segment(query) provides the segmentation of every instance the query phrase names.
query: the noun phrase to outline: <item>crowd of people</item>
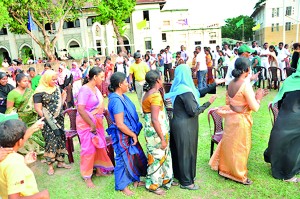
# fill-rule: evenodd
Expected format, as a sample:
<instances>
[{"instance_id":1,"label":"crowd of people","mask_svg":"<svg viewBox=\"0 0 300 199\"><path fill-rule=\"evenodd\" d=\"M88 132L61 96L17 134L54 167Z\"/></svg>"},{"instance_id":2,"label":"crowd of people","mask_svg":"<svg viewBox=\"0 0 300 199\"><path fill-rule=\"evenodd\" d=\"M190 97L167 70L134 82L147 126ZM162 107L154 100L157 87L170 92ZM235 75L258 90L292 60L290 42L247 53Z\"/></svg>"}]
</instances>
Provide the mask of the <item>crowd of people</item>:
<instances>
[{"instance_id":1,"label":"crowd of people","mask_svg":"<svg viewBox=\"0 0 300 199\"><path fill-rule=\"evenodd\" d=\"M21 196L28 196L36 194L40 197L49 198L48 191L39 192L32 171L25 165L23 155L29 163L36 159L34 151L44 155L44 161L48 166L47 174L51 176L55 174L55 163L57 168L69 169L72 167L65 163L66 149L63 109L73 107L77 108L76 125L80 143L80 174L88 188L95 188L91 175L102 176L115 175L115 189L130 197L134 192L128 188L131 183L136 187L143 187L157 195L166 195L165 189L175 186L189 190L198 190L199 186L195 183L199 127L198 116L206 110L216 99L216 85L225 83L227 91L226 102L216 112L225 119L223 137L208 164L220 175L246 185L254 183L248 177L247 163L251 147L251 134L253 122L251 112L259 110L261 101L268 93L268 90L259 88L254 92L253 85L259 74L253 68L264 63L259 59L265 57L278 60L277 56L271 55L275 48L266 53L267 49L259 50L240 43L231 51L226 43L222 51L217 45L216 53L205 47L196 46L191 67L187 63L189 56L182 45L174 58L168 46L156 55L147 52L143 57L139 50L132 55L119 51L114 65L110 56L106 58L103 64L99 58L95 58L95 64L83 60L81 67L73 61L70 68L62 61L57 71L53 70L50 63L44 63L44 71L37 75L34 67L30 67L26 72L14 67L11 74L0 72L0 113L7 114L18 113L19 120L10 120L0 123L0 191L2 199L12 195ZM291 66L288 63L289 54L279 56L285 67L297 67L296 72L286 78L274 101L279 103L280 112L272 130L269 145L264 154L266 162L271 163L273 177L290 182L300 182L296 175L300 170L299 156L300 152L299 143L300 137L296 119L299 115L300 68L299 53L300 45L295 43ZM106 130L103 124L105 97L108 97L108 112L113 122ZM107 145L105 131L112 140L115 157L111 159L106 149ZM228 66L228 74L222 74L225 79L218 78L213 72L214 67L218 73L223 66ZM138 101L138 108L125 93L136 91ZM142 128L146 142L145 154L139 141ZM201 104L199 99L207 94L213 94L206 103ZM167 84L172 86L166 94L162 88ZM29 174L32 181L20 183ZM172 114L167 114L165 106L172 107ZM139 112L144 119L144 124L140 122ZM14 160L18 160L18 164L11 165ZM19 172L19 166L25 169ZM145 176L145 183L140 178ZM27 186L32 186L28 191ZM9 82L15 82L12 86Z\"/></svg>"}]
</instances>

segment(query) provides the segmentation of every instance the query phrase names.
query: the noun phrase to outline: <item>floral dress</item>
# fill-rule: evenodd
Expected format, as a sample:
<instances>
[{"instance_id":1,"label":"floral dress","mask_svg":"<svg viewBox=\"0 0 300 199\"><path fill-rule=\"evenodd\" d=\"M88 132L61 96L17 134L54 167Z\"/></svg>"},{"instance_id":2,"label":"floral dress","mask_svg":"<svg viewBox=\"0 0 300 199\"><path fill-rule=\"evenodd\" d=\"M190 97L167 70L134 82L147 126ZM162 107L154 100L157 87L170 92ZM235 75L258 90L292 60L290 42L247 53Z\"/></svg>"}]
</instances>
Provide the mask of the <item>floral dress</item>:
<instances>
[{"instance_id":1,"label":"floral dress","mask_svg":"<svg viewBox=\"0 0 300 199\"><path fill-rule=\"evenodd\" d=\"M34 103L42 103L42 108L45 119L45 124L43 130L42 128L42 133L45 140L45 151L44 156L48 164L54 163L56 161L60 162L64 162L64 158L65 154L68 154L66 148L66 144L65 142L66 138L64 132L64 118L62 114L61 98L61 94L58 86L55 91L50 94L45 92L39 93L34 94Z\"/></svg>"},{"instance_id":2,"label":"floral dress","mask_svg":"<svg viewBox=\"0 0 300 199\"><path fill-rule=\"evenodd\" d=\"M145 99L144 99L142 107L145 114L145 122L144 131L146 142L148 160L148 164L146 180L146 188L154 191L161 186L166 186L164 187L170 188L172 181L173 176L172 161L169 142L169 123L163 102L163 100L159 92L157 92L150 95ZM151 119L151 105L156 105L160 106L160 109L158 117L159 122L167 145L166 149L162 150L161 147L161 140L154 128Z\"/></svg>"}]
</instances>

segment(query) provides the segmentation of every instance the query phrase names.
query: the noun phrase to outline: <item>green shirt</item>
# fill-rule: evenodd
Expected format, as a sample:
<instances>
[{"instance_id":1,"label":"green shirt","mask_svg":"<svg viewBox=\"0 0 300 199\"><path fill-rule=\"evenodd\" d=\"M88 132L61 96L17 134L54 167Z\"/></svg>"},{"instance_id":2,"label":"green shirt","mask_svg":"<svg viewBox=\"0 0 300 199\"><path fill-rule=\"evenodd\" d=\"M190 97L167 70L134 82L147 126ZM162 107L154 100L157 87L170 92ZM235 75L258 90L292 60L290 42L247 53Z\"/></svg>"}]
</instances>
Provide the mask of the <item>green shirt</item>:
<instances>
[{"instance_id":1,"label":"green shirt","mask_svg":"<svg viewBox=\"0 0 300 199\"><path fill-rule=\"evenodd\" d=\"M262 66L261 63L261 59L257 54L254 58L253 56L252 63L252 67L254 64L256 59L258 62L256 66Z\"/></svg>"}]
</instances>

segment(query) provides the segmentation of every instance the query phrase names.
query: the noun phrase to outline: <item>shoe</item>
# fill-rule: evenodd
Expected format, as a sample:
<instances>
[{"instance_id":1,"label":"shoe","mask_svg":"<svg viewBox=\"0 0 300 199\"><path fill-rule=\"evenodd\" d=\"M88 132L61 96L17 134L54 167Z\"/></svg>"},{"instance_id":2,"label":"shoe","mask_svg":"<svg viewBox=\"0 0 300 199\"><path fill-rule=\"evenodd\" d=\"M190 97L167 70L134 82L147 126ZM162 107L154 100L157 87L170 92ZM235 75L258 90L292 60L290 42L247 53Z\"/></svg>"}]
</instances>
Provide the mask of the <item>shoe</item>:
<instances>
[{"instance_id":1,"label":"shoe","mask_svg":"<svg viewBox=\"0 0 300 199\"><path fill-rule=\"evenodd\" d=\"M180 185L180 188L183 189L194 190L198 190L199 188L199 186L194 184L187 186Z\"/></svg>"}]
</instances>

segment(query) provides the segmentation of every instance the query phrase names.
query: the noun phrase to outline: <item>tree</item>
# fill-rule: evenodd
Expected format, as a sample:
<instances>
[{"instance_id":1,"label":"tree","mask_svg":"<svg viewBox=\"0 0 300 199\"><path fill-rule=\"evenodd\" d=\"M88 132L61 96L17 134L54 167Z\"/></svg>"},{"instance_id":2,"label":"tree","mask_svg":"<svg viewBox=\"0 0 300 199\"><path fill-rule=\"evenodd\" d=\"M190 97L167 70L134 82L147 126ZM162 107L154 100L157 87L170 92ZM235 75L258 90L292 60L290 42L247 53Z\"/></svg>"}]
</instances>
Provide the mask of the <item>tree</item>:
<instances>
[{"instance_id":1,"label":"tree","mask_svg":"<svg viewBox=\"0 0 300 199\"><path fill-rule=\"evenodd\" d=\"M130 17L133 11L136 4L136 0L101 0L98 5L97 13L100 15L96 18L96 20L101 22L104 24L106 24L111 21L112 25L118 41L119 45L121 45L121 49L123 52L127 52L124 46L123 37L125 30L125 20Z\"/></svg>"},{"instance_id":2,"label":"tree","mask_svg":"<svg viewBox=\"0 0 300 199\"><path fill-rule=\"evenodd\" d=\"M81 8L86 1L87 0L17 0L19 1L11 0L1 0L6 7L4 13L10 17L5 21L8 22L10 31L17 34L26 34L30 35L33 39L40 47L45 53L49 60L54 60L55 57L54 52L54 47L58 40L62 32L64 21L73 20L78 17L79 9L77 8ZM27 28L28 20L28 12L30 11L33 22L36 24L44 38L40 39L35 35ZM57 30L53 36L53 32L52 25L56 22L58 22L58 27L56 27ZM46 24L50 26L50 31L46 30ZM0 9L0 15L1 13L1 7ZM0 26L1 28L1 21Z\"/></svg>"},{"instance_id":3,"label":"tree","mask_svg":"<svg viewBox=\"0 0 300 199\"><path fill-rule=\"evenodd\" d=\"M1 0L0 2L0 29L2 28L11 21L11 20L7 11L7 8L5 7L3 2Z\"/></svg>"},{"instance_id":4,"label":"tree","mask_svg":"<svg viewBox=\"0 0 300 199\"><path fill-rule=\"evenodd\" d=\"M243 17L244 21L244 36L245 40L250 40L253 36L252 28L255 26L255 22L251 17L247 16L240 15L240 16L233 18L229 18L225 20L226 25L222 26L222 38L229 38L239 40L241 41L243 39L242 36L242 31L243 25L242 25L239 27L236 26L236 23L240 21Z\"/></svg>"}]
</instances>

